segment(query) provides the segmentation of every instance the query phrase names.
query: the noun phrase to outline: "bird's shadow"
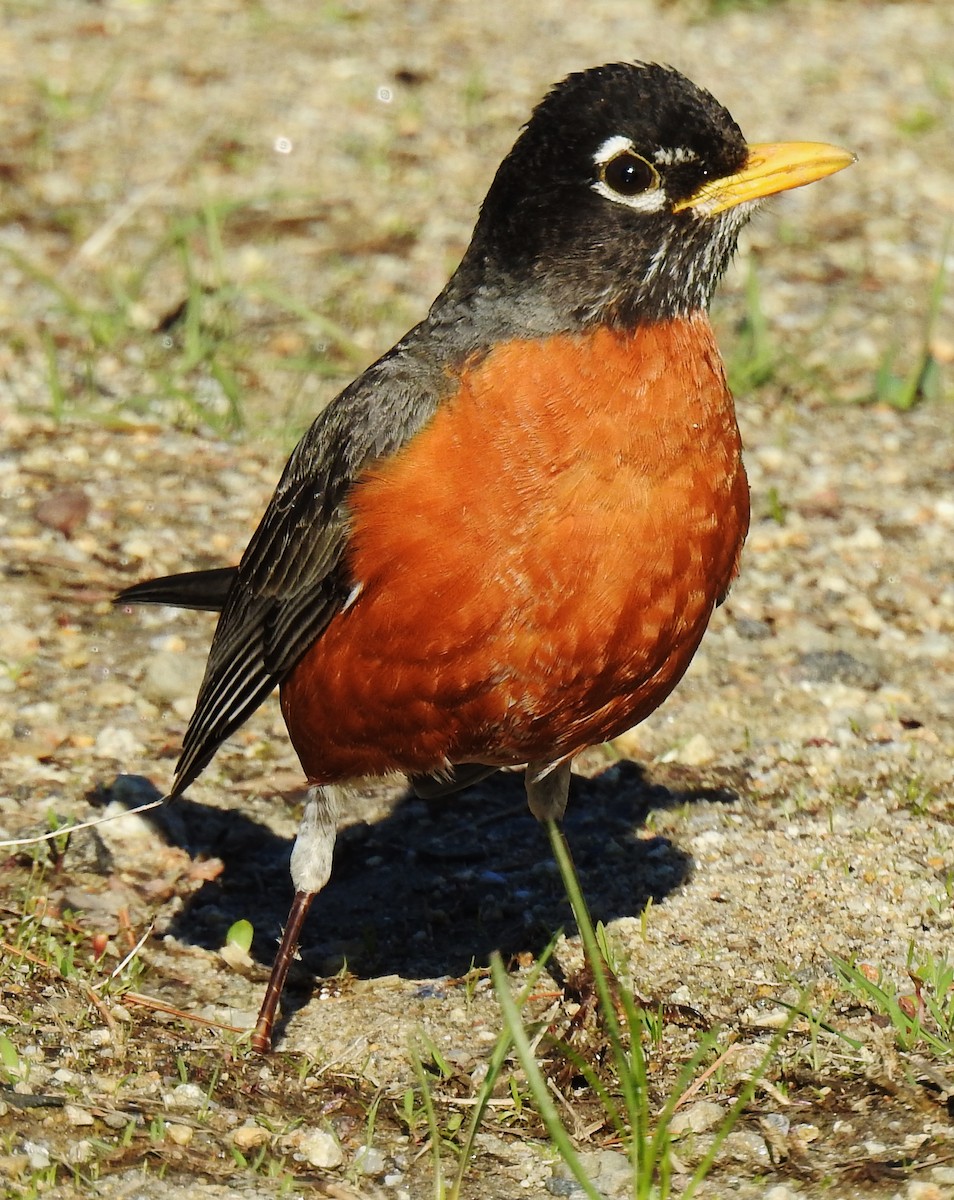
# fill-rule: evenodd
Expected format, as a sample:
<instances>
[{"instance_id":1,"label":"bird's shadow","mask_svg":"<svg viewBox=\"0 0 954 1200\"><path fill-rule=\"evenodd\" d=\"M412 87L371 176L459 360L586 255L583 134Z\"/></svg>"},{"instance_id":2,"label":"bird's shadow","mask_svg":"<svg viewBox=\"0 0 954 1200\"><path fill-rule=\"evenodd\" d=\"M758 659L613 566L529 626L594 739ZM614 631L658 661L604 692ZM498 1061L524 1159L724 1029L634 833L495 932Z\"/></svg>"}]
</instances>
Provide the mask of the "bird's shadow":
<instances>
[{"instance_id":1,"label":"bird's shadow","mask_svg":"<svg viewBox=\"0 0 954 1200\"><path fill-rule=\"evenodd\" d=\"M331 880L315 902L302 938L302 957L318 971L334 970L346 956L350 972L362 976L392 973L415 978L460 974L498 949L504 957L543 948L557 928L573 929L571 913L543 829L528 811L520 774L500 773L456 795L426 802L406 791L383 820L347 826L339 835ZM658 902L688 879L692 859L664 836L653 836L643 828L650 811L695 802L733 799L729 791L702 788L675 792L648 780L642 766L623 760L593 778L573 777L564 828L593 919L603 921L640 914L649 900ZM261 963L270 963L293 894L287 867L292 842L239 812L216 809L187 800L177 800L170 820L161 819L165 835L196 856L215 856L223 862L222 872L191 895L167 931L182 941L211 949L221 947L228 927L239 918L249 919L256 930L252 953Z\"/></svg>"},{"instance_id":2,"label":"bird's shadow","mask_svg":"<svg viewBox=\"0 0 954 1200\"><path fill-rule=\"evenodd\" d=\"M456 795L426 802L405 791L384 819L350 825L339 834L331 880L315 901L301 940L302 964L291 983L312 986L315 977L331 975L344 964L359 978L391 974L421 980L463 975L472 965L484 966L495 949L506 959L524 952L539 955L557 930L575 928L544 829L528 811L521 774L500 773ZM707 801L735 799L730 791L700 788L674 791L649 781L642 766L623 760L593 778L573 777L564 829L593 919L603 921L640 914L650 900L659 902L689 878L692 858L666 837L652 835L644 826L651 810ZM232 922L244 917L254 924L253 958L270 966L293 894L287 866L292 843L246 815L181 799L156 817L165 837L197 856L214 856L223 862L223 871L190 896L167 930L182 942L218 950ZM286 996L285 1016L301 1003Z\"/></svg>"}]
</instances>

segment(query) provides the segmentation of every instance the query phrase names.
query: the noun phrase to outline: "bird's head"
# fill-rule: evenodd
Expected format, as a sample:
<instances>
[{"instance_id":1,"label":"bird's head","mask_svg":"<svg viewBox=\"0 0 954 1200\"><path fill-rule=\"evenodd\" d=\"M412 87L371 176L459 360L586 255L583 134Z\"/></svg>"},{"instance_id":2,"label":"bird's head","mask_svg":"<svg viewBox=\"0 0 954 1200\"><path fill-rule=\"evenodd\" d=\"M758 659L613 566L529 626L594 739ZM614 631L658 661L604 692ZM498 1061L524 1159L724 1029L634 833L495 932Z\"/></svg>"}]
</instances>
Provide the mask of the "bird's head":
<instances>
[{"instance_id":1,"label":"bird's head","mask_svg":"<svg viewBox=\"0 0 954 1200\"><path fill-rule=\"evenodd\" d=\"M854 161L850 153L818 142L749 146L731 115L713 96L672 68L654 64L617 63L572 74L546 94L499 168L486 198L462 269L470 285L536 299L549 323L630 325L705 308L734 250L739 231L763 198L833 173Z\"/></svg>"}]
</instances>

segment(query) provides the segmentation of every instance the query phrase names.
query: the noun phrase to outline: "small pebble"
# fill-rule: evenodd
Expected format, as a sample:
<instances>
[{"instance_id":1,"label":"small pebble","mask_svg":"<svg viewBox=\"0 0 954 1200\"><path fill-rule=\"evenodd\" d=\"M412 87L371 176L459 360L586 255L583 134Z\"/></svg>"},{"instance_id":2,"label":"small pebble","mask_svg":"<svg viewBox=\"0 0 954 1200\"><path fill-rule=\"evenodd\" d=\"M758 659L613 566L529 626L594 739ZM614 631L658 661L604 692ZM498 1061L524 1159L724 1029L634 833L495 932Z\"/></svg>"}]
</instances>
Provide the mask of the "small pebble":
<instances>
[{"instance_id":1,"label":"small pebble","mask_svg":"<svg viewBox=\"0 0 954 1200\"><path fill-rule=\"evenodd\" d=\"M712 762L716 756L715 751L707 737L701 733L696 733L680 746L673 749L662 756L661 761L667 763L677 763L689 766L700 766Z\"/></svg>"},{"instance_id":2,"label":"small pebble","mask_svg":"<svg viewBox=\"0 0 954 1200\"><path fill-rule=\"evenodd\" d=\"M358 1147L353 1159L353 1166L362 1174L366 1176L378 1176L384 1172L387 1161L384 1154L375 1147L362 1145Z\"/></svg>"},{"instance_id":3,"label":"small pebble","mask_svg":"<svg viewBox=\"0 0 954 1200\"><path fill-rule=\"evenodd\" d=\"M113 759L121 762L134 760L142 756L143 750L142 744L129 729L125 728L106 725L100 730L93 747L93 753L95 757Z\"/></svg>"},{"instance_id":4,"label":"small pebble","mask_svg":"<svg viewBox=\"0 0 954 1200\"><path fill-rule=\"evenodd\" d=\"M950 1192L946 1189L943 1190L933 1182L914 1180L909 1182L905 1194L906 1200L951 1200Z\"/></svg>"},{"instance_id":5,"label":"small pebble","mask_svg":"<svg viewBox=\"0 0 954 1200\"><path fill-rule=\"evenodd\" d=\"M69 537L86 521L91 507L89 498L81 487L63 487L56 490L38 503L35 509L35 517L40 524L53 529Z\"/></svg>"},{"instance_id":6,"label":"small pebble","mask_svg":"<svg viewBox=\"0 0 954 1200\"><path fill-rule=\"evenodd\" d=\"M22 1149L26 1155L31 1169L35 1171L42 1171L49 1167L51 1162L50 1150L45 1145L29 1140L23 1140Z\"/></svg>"},{"instance_id":7,"label":"small pebble","mask_svg":"<svg viewBox=\"0 0 954 1200\"><path fill-rule=\"evenodd\" d=\"M89 692L89 704L97 710L104 708L116 708L126 705L131 705L135 703L138 697L136 690L129 685L115 680L105 680L92 687Z\"/></svg>"},{"instance_id":8,"label":"small pebble","mask_svg":"<svg viewBox=\"0 0 954 1200\"><path fill-rule=\"evenodd\" d=\"M208 1107L210 1102L206 1091L197 1084L189 1083L183 1083L178 1085L169 1093L164 1096L164 1101L167 1107L185 1111L195 1111Z\"/></svg>"},{"instance_id":9,"label":"small pebble","mask_svg":"<svg viewBox=\"0 0 954 1200\"><path fill-rule=\"evenodd\" d=\"M720 1105L710 1100L699 1100L684 1110L676 1112L669 1124L669 1131L672 1136L678 1137L686 1133L701 1133L718 1125L725 1118L725 1109Z\"/></svg>"},{"instance_id":10,"label":"small pebble","mask_svg":"<svg viewBox=\"0 0 954 1200\"><path fill-rule=\"evenodd\" d=\"M771 1160L767 1146L763 1137L753 1131L743 1130L733 1130L726 1138L716 1161L730 1159L755 1166L767 1166Z\"/></svg>"},{"instance_id":11,"label":"small pebble","mask_svg":"<svg viewBox=\"0 0 954 1200\"><path fill-rule=\"evenodd\" d=\"M94 1153L94 1146L92 1141L84 1138L76 1141L71 1144L67 1152L67 1161L73 1165L81 1165L90 1161Z\"/></svg>"},{"instance_id":12,"label":"small pebble","mask_svg":"<svg viewBox=\"0 0 954 1200\"><path fill-rule=\"evenodd\" d=\"M106 1113L102 1118L105 1125L112 1130L121 1130L126 1128L130 1122L137 1122L141 1119L136 1115L125 1113L117 1110Z\"/></svg>"},{"instance_id":13,"label":"small pebble","mask_svg":"<svg viewBox=\"0 0 954 1200\"><path fill-rule=\"evenodd\" d=\"M270 1136L269 1131L260 1126L253 1124L245 1124L232 1131L231 1138L234 1145L243 1152L259 1147L268 1141Z\"/></svg>"},{"instance_id":14,"label":"small pebble","mask_svg":"<svg viewBox=\"0 0 954 1200\"><path fill-rule=\"evenodd\" d=\"M95 1124L95 1119L89 1111L79 1106L71 1104L66 1104L63 1109L63 1113L64 1117L69 1124L75 1127L90 1126Z\"/></svg>"},{"instance_id":15,"label":"small pebble","mask_svg":"<svg viewBox=\"0 0 954 1200\"><path fill-rule=\"evenodd\" d=\"M744 617L739 617L733 625L739 637L749 640L761 640L772 636L773 631L771 625L762 620Z\"/></svg>"},{"instance_id":16,"label":"small pebble","mask_svg":"<svg viewBox=\"0 0 954 1200\"><path fill-rule=\"evenodd\" d=\"M148 659L142 682L142 692L149 699L160 704L182 699L194 700L204 674L204 665L199 656L191 656L187 654L164 651L153 655Z\"/></svg>"},{"instance_id":17,"label":"small pebble","mask_svg":"<svg viewBox=\"0 0 954 1200\"><path fill-rule=\"evenodd\" d=\"M335 1138L325 1131L316 1129L309 1131L301 1131L295 1139L298 1152L302 1159L311 1165L319 1168L332 1169L340 1166L343 1161L342 1151Z\"/></svg>"},{"instance_id":18,"label":"small pebble","mask_svg":"<svg viewBox=\"0 0 954 1200\"><path fill-rule=\"evenodd\" d=\"M572 1198L585 1196L585 1192L579 1182L574 1178L555 1177L548 1180L545 1185L547 1191L554 1196Z\"/></svg>"},{"instance_id":19,"label":"small pebble","mask_svg":"<svg viewBox=\"0 0 954 1200\"><path fill-rule=\"evenodd\" d=\"M607 1197L619 1197L632 1194L632 1167L627 1155L619 1151L606 1149L579 1155L584 1171L592 1178L598 1181L599 1191Z\"/></svg>"},{"instance_id":20,"label":"small pebble","mask_svg":"<svg viewBox=\"0 0 954 1200\"><path fill-rule=\"evenodd\" d=\"M881 681L879 671L872 665L861 661L844 650L825 651L809 651L801 655L798 661L797 676L805 681L827 683L838 682L849 686L872 690L877 688Z\"/></svg>"},{"instance_id":21,"label":"small pebble","mask_svg":"<svg viewBox=\"0 0 954 1200\"><path fill-rule=\"evenodd\" d=\"M187 1147L191 1142L194 1135L193 1127L185 1125L171 1123L166 1126L166 1138L174 1144L180 1147Z\"/></svg>"},{"instance_id":22,"label":"small pebble","mask_svg":"<svg viewBox=\"0 0 954 1200\"><path fill-rule=\"evenodd\" d=\"M14 622L9 622L3 624L3 661L10 663L16 663L29 658L36 654L39 648L39 639L35 631L22 624Z\"/></svg>"},{"instance_id":23,"label":"small pebble","mask_svg":"<svg viewBox=\"0 0 954 1200\"><path fill-rule=\"evenodd\" d=\"M255 961L247 950L234 942L227 942L219 951L220 958L235 971L245 972L251 970L255 967Z\"/></svg>"}]
</instances>

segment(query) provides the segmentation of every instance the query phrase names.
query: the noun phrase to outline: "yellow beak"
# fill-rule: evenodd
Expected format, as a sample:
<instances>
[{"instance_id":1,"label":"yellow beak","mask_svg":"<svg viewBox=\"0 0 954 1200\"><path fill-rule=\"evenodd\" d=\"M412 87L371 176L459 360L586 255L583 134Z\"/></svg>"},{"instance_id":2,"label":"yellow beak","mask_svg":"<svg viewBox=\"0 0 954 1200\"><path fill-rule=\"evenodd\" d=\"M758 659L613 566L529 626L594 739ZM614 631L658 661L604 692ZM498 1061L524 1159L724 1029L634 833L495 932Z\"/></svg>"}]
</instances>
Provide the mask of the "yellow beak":
<instances>
[{"instance_id":1,"label":"yellow beak","mask_svg":"<svg viewBox=\"0 0 954 1200\"><path fill-rule=\"evenodd\" d=\"M755 200L810 183L841 170L856 161L855 155L838 147L822 143L790 142L751 145L745 166L737 173L704 183L693 195L673 206L675 212L692 209L704 216L710 216L742 203Z\"/></svg>"}]
</instances>

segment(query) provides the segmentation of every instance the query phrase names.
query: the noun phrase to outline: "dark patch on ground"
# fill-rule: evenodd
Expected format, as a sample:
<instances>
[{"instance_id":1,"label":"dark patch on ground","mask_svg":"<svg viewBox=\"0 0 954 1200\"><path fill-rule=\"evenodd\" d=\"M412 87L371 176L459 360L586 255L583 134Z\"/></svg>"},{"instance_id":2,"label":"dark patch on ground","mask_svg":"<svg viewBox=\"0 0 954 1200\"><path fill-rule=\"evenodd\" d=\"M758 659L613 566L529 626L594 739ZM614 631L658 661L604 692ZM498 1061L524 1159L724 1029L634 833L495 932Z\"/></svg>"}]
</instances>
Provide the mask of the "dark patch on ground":
<instances>
[{"instance_id":1,"label":"dark patch on ground","mask_svg":"<svg viewBox=\"0 0 954 1200\"><path fill-rule=\"evenodd\" d=\"M449 799L422 801L405 791L383 819L351 825L340 833L331 882L316 901L303 936L302 957L311 973L332 974L346 958L350 972L360 976L396 974L409 978L461 975L474 963L484 965L494 949L507 958L526 952L538 955L558 928L574 928L544 830L527 810L521 775L502 773ZM689 857L668 839L639 833L653 808L727 798L728 793L705 789L676 794L648 780L641 766L622 761L593 779L574 777L565 830L595 920L638 915L650 899L657 903L689 878ZM167 930L179 940L209 949L221 947L228 927L240 917L251 920L255 928L254 957L268 965L292 896L287 863L292 843L238 811L227 812L186 800L176 802L171 820L160 810L155 819L169 837L195 857L213 855L223 861L224 872L192 895Z\"/></svg>"}]
</instances>

